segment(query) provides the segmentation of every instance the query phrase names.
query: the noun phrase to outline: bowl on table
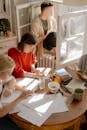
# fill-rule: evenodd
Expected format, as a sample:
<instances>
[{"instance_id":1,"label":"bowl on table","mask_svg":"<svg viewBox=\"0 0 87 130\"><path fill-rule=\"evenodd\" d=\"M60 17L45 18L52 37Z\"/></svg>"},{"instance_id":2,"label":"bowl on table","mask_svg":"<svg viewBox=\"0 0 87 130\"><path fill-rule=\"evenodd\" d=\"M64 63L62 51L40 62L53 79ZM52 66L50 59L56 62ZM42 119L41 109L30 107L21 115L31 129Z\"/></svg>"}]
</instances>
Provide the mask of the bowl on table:
<instances>
[{"instance_id":1,"label":"bowl on table","mask_svg":"<svg viewBox=\"0 0 87 130\"><path fill-rule=\"evenodd\" d=\"M60 84L56 82L52 81L48 83L48 88L49 92L53 93L57 93L58 92L60 88Z\"/></svg>"}]
</instances>

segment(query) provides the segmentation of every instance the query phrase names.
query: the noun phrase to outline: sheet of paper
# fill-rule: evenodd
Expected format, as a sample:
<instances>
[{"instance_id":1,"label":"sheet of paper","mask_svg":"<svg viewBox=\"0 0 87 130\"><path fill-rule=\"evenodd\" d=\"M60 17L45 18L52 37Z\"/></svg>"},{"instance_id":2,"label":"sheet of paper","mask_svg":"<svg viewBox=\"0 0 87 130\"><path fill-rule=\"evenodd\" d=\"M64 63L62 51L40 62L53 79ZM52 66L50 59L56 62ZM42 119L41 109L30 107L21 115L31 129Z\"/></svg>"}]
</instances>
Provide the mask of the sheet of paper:
<instances>
[{"instance_id":1,"label":"sheet of paper","mask_svg":"<svg viewBox=\"0 0 87 130\"><path fill-rule=\"evenodd\" d=\"M59 92L58 94L54 95L56 94L48 94L50 95L44 94L36 94L23 101L22 103L26 106L34 110L43 114L48 113L46 112L55 113L61 112L68 111L68 108L63 97Z\"/></svg>"},{"instance_id":2,"label":"sheet of paper","mask_svg":"<svg viewBox=\"0 0 87 130\"><path fill-rule=\"evenodd\" d=\"M21 86L25 86L26 90L30 90L33 91L37 90L39 81L37 80L39 79L29 78L18 78L17 80L17 84Z\"/></svg>"},{"instance_id":3,"label":"sheet of paper","mask_svg":"<svg viewBox=\"0 0 87 130\"><path fill-rule=\"evenodd\" d=\"M1 102L4 104L5 104L9 103L13 101L19 97L21 93L21 91L17 91L19 90L15 91L13 91L15 92L11 94L13 95L6 97L2 96L1 98Z\"/></svg>"},{"instance_id":4,"label":"sheet of paper","mask_svg":"<svg viewBox=\"0 0 87 130\"><path fill-rule=\"evenodd\" d=\"M50 112L45 114L42 114L33 110L34 109L30 109L30 108L23 105L21 105L21 112L18 113L18 117L19 116L24 119L30 122L35 125L40 126L46 121L51 114Z\"/></svg>"},{"instance_id":5,"label":"sheet of paper","mask_svg":"<svg viewBox=\"0 0 87 130\"><path fill-rule=\"evenodd\" d=\"M20 110L21 106L21 104L20 103L12 109L9 113L10 114L16 113L20 112L21 108Z\"/></svg>"},{"instance_id":6,"label":"sheet of paper","mask_svg":"<svg viewBox=\"0 0 87 130\"><path fill-rule=\"evenodd\" d=\"M71 83L67 83L69 84L65 86L72 94L76 88L86 89L85 85L84 87L84 82L79 80L73 79L69 82Z\"/></svg>"},{"instance_id":7,"label":"sheet of paper","mask_svg":"<svg viewBox=\"0 0 87 130\"><path fill-rule=\"evenodd\" d=\"M59 93L58 94L54 95L56 94L45 95L47 94L36 94L23 101L18 105L17 106L13 111L13 112L17 111L17 108L19 112L18 115L24 119L38 126L41 126L49 117L52 113L56 113L61 112L68 111L68 108L65 103L64 97Z\"/></svg>"},{"instance_id":8,"label":"sheet of paper","mask_svg":"<svg viewBox=\"0 0 87 130\"><path fill-rule=\"evenodd\" d=\"M29 90L33 91L37 90L37 89L39 86L38 87L39 81L38 79L30 78L17 78L17 84L21 86L25 86L26 90ZM51 68L40 67L36 69L39 70L44 73L45 76L47 76L51 70Z\"/></svg>"},{"instance_id":9,"label":"sheet of paper","mask_svg":"<svg viewBox=\"0 0 87 130\"><path fill-rule=\"evenodd\" d=\"M51 68L39 67L36 69L39 70L44 73L45 77L46 76L50 73L51 69Z\"/></svg>"},{"instance_id":10,"label":"sheet of paper","mask_svg":"<svg viewBox=\"0 0 87 130\"><path fill-rule=\"evenodd\" d=\"M61 112L68 111L68 107L66 105L64 101L65 101L61 94L60 93L55 95L53 94L49 95L41 94L36 94L28 98L28 99L21 103L20 108L20 112L18 114L19 116L28 121L38 126L41 126L49 117L52 113L56 113Z\"/></svg>"},{"instance_id":11,"label":"sheet of paper","mask_svg":"<svg viewBox=\"0 0 87 130\"><path fill-rule=\"evenodd\" d=\"M52 113L56 113L65 112L69 110L65 102L65 100L63 96L59 93L60 94L55 95L57 96L55 100L54 101L53 106L52 104L51 109Z\"/></svg>"}]
</instances>

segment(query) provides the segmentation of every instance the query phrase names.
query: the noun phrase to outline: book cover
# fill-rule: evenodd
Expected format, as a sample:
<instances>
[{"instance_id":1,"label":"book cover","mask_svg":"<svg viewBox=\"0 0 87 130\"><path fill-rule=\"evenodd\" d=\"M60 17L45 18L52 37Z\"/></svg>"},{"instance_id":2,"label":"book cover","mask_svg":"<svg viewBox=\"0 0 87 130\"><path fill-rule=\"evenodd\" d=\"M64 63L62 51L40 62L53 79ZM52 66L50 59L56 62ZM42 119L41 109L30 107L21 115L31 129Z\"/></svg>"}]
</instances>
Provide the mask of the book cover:
<instances>
[{"instance_id":1,"label":"book cover","mask_svg":"<svg viewBox=\"0 0 87 130\"><path fill-rule=\"evenodd\" d=\"M61 69L57 69L55 70L55 74L61 77L63 83L66 84L72 79L72 76L68 73L66 69L62 68Z\"/></svg>"}]
</instances>

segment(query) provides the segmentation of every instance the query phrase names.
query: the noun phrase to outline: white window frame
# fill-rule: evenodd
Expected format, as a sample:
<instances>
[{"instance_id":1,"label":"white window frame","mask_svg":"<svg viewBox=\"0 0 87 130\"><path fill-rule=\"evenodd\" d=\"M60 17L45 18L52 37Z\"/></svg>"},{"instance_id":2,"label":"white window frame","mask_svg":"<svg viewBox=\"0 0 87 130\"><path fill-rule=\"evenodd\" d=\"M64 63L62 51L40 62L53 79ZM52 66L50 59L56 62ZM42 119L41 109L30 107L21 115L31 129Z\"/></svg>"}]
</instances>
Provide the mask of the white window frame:
<instances>
[{"instance_id":1,"label":"white window frame","mask_svg":"<svg viewBox=\"0 0 87 130\"><path fill-rule=\"evenodd\" d=\"M58 16L57 21L57 25L58 29L57 27L58 32L57 33L57 49L56 53L57 51L56 58L57 58L56 63L56 67L60 67L58 68L66 66L75 62L79 59L79 58L75 60L75 59L68 61L70 62L62 63L61 65L60 58L60 51L62 40L61 34L62 22L63 17L64 18L77 17L75 16L85 15L86 19L85 24L84 39L83 51L82 55L85 54L87 54L87 47L86 43L87 39L87 10L80 10L82 11L78 11L66 13ZM69 31L69 26L68 29ZM79 34L78 35L79 37Z\"/></svg>"},{"instance_id":2,"label":"white window frame","mask_svg":"<svg viewBox=\"0 0 87 130\"><path fill-rule=\"evenodd\" d=\"M41 4L43 2L41 1L34 1L36 2L33 1L31 2L24 3L22 4L16 5L16 10L17 24L17 29L18 41L20 41L21 37L21 29L24 27L28 27L31 23L30 21L29 23L22 25L20 25L20 22L19 11L25 8L31 8L31 12L33 13L29 14L31 15L31 22L35 15L35 12L34 8L35 8ZM34 11L33 11L33 10L34 10Z\"/></svg>"},{"instance_id":3,"label":"white window frame","mask_svg":"<svg viewBox=\"0 0 87 130\"><path fill-rule=\"evenodd\" d=\"M5 0L6 12L3 11L3 9L0 13L0 19L3 18L7 18L10 22L11 27L11 31L13 31L12 28L12 21L11 8L11 0Z\"/></svg>"},{"instance_id":4,"label":"white window frame","mask_svg":"<svg viewBox=\"0 0 87 130\"><path fill-rule=\"evenodd\" d=\"M26 4L21 4L16 6L16 10L17 22L17 29L18 41L20 41L21 37L21 28L26 27L30 25L30 23L22 25L20 25L20 20L19 11L25 8L28 8L30 5L30 3L24 3Z\"/></svg>"}]
</instances>

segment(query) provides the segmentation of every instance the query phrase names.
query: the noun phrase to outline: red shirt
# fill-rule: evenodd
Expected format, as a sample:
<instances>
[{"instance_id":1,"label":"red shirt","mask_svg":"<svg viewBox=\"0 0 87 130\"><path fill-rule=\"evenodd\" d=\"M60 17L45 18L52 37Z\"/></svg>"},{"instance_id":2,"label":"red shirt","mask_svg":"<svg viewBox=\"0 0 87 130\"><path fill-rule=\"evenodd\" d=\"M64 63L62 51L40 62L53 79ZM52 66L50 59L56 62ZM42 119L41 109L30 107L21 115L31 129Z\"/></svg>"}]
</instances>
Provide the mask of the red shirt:
<instances>
[{"instance_id":1,"label":"red shirt","mask_svg":"<svg viewBox=\"0 0 87 130\"><path fill-rule=\"evenodd\" d=\"M31 72L31 64L35 64L36 62L36 55L31 52L30 53L26 53L18 51L18 49L14 48L12 48L8 50L8 54L11 58L12 56L13 61L14 60L16 65L14 71L13 70L13 74L16 78L20 77L24 77L24 71Z\"/></svg>"}]
</instances>

